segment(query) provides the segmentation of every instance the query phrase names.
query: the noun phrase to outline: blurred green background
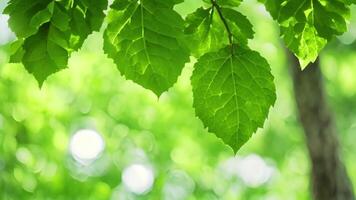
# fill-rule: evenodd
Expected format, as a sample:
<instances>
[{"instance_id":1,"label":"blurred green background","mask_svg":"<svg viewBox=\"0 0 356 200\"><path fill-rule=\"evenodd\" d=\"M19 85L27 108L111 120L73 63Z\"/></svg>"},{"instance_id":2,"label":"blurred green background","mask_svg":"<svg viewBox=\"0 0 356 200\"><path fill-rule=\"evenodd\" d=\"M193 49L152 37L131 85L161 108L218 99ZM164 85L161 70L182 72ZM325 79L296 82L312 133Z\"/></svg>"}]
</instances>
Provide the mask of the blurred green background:
<instances>
[{"instance_id":1,"label":"blurred green background","mask_svg":"<svg viewBox=\"0 0 356 200\"><path fill-rule=\"evenodd\" d=\"M7 26L7 16L0 15L0 111L0 200L50 199L67 200L99 200L103 199L124 200L144 199L183 200L247 199L256 200L299 200L310 199L309 172L309 163L302 130L297 121L290 77L278 28L262 5L253 0L246 0L239 9L250 19L254 26L256 37L250 44L251 48L259 51L270 63L275 79L277 90L277 101L265 124L235 156L230 148L226 146L212 134L207 132L200 121L195 117L192 105L192 94L189 78L192 72L194 60L186 66L177 83L158 99L153 93L123 78L114 65L103 53L101 34L97 33L90 36L81 51L73 54L69 62L69 68L51 76L40 90L35 80L20 64L7 64L9 57L9 48L8 43L15 38ZM355 189L356 183L356 71L356 7L353 5L349 31L332 42L322 53L321 60L330 105L335 112L335 116L339 130L343 157ZM187 2L176 6L176 10L184 16L202 5L199 1L187 0ZM0 1L0 11L6 6L6 1Z\"/></svg>"}]
</instances>

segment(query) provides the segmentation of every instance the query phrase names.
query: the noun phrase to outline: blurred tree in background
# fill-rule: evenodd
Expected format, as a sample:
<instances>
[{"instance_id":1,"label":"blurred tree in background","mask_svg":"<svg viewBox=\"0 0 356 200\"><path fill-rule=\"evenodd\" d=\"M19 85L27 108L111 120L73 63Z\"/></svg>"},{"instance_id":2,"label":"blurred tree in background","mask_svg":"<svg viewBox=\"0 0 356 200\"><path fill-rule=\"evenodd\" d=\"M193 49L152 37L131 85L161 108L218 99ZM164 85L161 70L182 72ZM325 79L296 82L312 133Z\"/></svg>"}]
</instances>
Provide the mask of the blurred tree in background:
<instances>
[{"instance_id":1,"label":"blurred tree in background","mask_svg":"<svg viewBox=\"0 0 356 200\"><path fill-rule=\"evenodd\" d=\"M195 116L192 106L192 93L189 79L193 68L193 63L189 63L172 89L162 95L159 99L151 92L122 77L111 60L104 55L99 44L103 44L100 33L92 34L78 53L74 53L69 62L69 68L54 75L39 89L35 81L20 64L8 64L10 48L8 42L15 38L7 26L7 16L0 15L0 103L0 199L7 200L30 199L91 199L95 200L106 199L124 200L137 199L192 200L197 199L212 200L216 199L287 200L296 200L311 199L309 177L311 167L303 134L303 129L299 126L290 76L289 61L279 36L278 28L262 5L253 0L243 1L239 8L241 12L248 16L255 28L256 37L250 44L251 48L260 51L271 65L277 87L277 101L269 116L264 128L259 130L247 144L236 155L216 137L205 130L202 124ZM356 182L356 100L356 22L354 5L349 31L328 45L319 58L330 106L335 112L335 119L340 141L340 150L351 181ZM178 5L174 8L184 16L200 6L200 2L188 1ZM6 2L2 0L0 8L4 7Z\"/></svg>"}]
</instances>

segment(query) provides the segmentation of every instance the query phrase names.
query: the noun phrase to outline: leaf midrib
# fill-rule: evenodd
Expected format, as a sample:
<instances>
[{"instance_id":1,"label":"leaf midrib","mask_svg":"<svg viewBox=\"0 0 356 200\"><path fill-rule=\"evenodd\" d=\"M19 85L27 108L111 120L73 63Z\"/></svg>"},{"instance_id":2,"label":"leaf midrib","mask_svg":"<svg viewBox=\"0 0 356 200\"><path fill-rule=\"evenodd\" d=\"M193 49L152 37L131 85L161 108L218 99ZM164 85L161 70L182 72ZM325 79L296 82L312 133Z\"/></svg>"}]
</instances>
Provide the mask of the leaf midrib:
<instances>
[{"instance_id":1,"label":"leaf midrib","mask_svg":"<svg viewBox=\"0 0 356 200\"><path fill-rule=\"evenodd\" d=\"M240 118L239 113L239 105L237 97L237 92L235 76L234 77L235 72L233 68L232 58L235 56L232 54L230 54L223 62L220 66L220 67L216 72L209 83L205 93L204 96L208 96L206 94L210 89L211 85L222 67L230 60L230 69L233 81L233 93L232 95L235 100L235 102L236 108L235 106L236 111L237 127L235 132L238 133L239 129L240 121L239 123ZM223 107L216 109L219 110L227 105L226 104L222 106ZM230 136L232 137L235 135L233 134ZM236 134L236 137L238 137L238 134ZM238 138L237 139L238 141Z\"/></svg>"},{"instance_id":2,"label":"leaf midrib","mask_svg":"<svg viewBox=\"0 0 356 200\"><path fill-rule=\"evenodd\" d=\"M149 66L153 65L151 63L150 57L147 50L147 46L145 38L145 32L144 17L143 13L144 11L142 3L140 6L141 8L141 37L143 41L143 46L146 58L148 60L148 64ZM147 67L146 69L143 71L146 71Z\"/></svg>"},{"instance_id":3,"label":"leaf midrib","mask_svg":"<svg viewBox=\"0 0 356 200\"><path fill-rule=\"evenodd\" d=\"M230 65L231 73L233 81L234 92L234 96L236 107L236 112L237 124L236 133L238 133L240 128L239 126L240 124L239 107L237 96L237 92L235 76L234 77L235 72L233 68L233 64L232 59L234 55L232 53L229 57L230 61ZM238 134L236 134L236 141L238 141L239 137L238 139Z\"/></svg>"}]
</instances>

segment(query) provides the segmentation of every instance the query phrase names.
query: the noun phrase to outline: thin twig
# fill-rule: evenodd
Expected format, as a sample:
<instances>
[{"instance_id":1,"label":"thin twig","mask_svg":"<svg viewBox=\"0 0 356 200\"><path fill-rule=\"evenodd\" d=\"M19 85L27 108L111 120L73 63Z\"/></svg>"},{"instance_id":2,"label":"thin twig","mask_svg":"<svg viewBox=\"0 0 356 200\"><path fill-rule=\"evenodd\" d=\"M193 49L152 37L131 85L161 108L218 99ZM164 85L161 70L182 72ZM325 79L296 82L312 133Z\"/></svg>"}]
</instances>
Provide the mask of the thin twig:
<instances>
[{"instance_id":1,"label":"thin twig","mask_svg":"<svg viewBox=\"0 0 356 200\"><path fill-rule=\"evenodd\" d=\"M220 18L223 23L226 30L228 34L228 37L232 52L233 52L233 35L231 31L227 22L222 13L221 8L217 3L216 0L211 0L211 1L213 8L215 7Z\"/></svg>"}]
</instances>

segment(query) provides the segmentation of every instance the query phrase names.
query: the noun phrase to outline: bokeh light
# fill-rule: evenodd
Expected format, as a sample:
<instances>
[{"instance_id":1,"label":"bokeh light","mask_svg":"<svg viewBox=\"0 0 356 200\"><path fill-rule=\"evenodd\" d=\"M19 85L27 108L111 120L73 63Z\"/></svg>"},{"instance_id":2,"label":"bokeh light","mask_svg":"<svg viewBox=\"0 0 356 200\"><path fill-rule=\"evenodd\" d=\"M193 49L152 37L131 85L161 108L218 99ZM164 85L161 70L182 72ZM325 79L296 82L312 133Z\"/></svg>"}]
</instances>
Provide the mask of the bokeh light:
<instances>
[{"instance_id":1,"label":"bokeh light","mask_svg":"<svg viewBox=\"0 0 356 200\"><path fill-rule=\"evenodd\" d=\"M269 165L265 160L258 155L254 154L249 155L244 157L234 157L227 160L225 162L223 165L223 171L229 176L235 176L241 179L243 183L247 186L252 187L258 187L268 182L271 178L276 170L273 166Z\"/></svg>"},{"instance_id":2,"label":"bokeh light","mask_svg":"<svg viewBox=\"0 0 356 200\"><path fill-rule=\"evenodd\" d=\"M168 177L166 178L166 182L163 188L163 200L184 200L189 198L189 197L193 192L195 188L195 183L192 179L186 172L179 170L173 170L173 171L169 173Z\"/></svg>"},{"instance_id":3,"label":"bokeh light","mask_svg":"<svg viewBox=\"0 0 356 200\"><path fill-rule=\"evenodd\" d=\"M74 133L71 139L70 140L69 149L70 147L70 152L75 160L82 164L86 164L90 163L96 159L97 159L99 155L104 151L105 145L104 141L101 135L97 132L93 130L89 129L81 129Z\"/></svg>"},{"instance_id":4,"label":"bokeh light","mask_svg":"<svg viewBox=\"0 0 356 200\"><path fill-rule=\"evenodd\" d=\"M154 181L154 174L152 168L149 167L145 165L139 164L133 164L124 169L122 176L122 180L127 189L133 193L138 194L143 194L147 192L152 188Z\"/></svg>"}]
</instances>

